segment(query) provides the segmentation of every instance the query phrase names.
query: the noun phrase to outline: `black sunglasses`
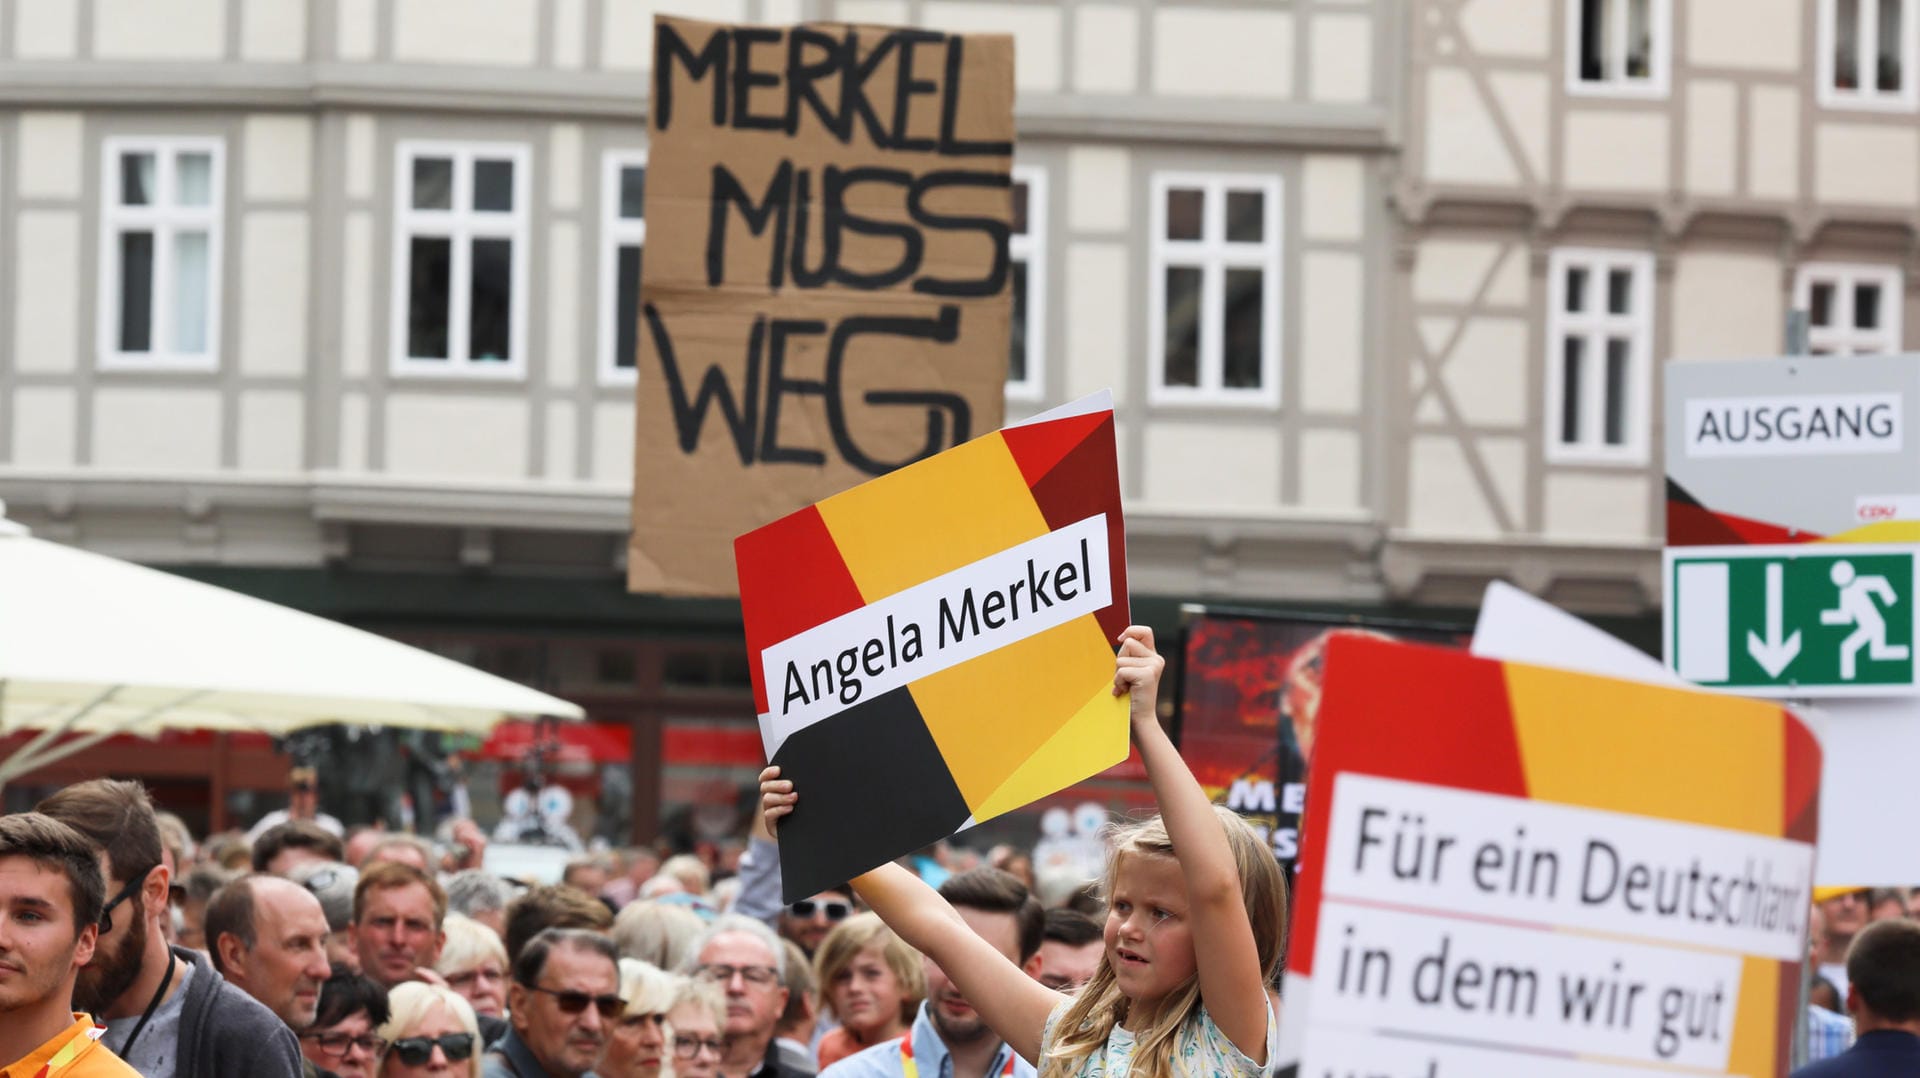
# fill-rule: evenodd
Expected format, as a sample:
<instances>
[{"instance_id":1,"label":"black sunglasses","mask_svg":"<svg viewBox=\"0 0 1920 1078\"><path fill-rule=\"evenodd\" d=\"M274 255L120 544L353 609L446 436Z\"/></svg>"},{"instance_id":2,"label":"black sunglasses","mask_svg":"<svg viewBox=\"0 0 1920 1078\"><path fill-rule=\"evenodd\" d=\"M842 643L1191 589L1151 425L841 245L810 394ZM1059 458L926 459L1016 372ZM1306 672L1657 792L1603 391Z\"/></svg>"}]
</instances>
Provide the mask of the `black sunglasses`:
<instances>
[{"instance_id":1,"label":"black sunglasses","mask_svg":"<svg viewBox=\"0 0 1920 1078\"><path fill-rule=\"evenodd\" d=\"M535 985L525 985L530 990L552 996L561 1012L568 1015L578 1015L590 1005L595 1007L602 1018L609 1020L620 1018L625 1012L627 1003L617 995L593 995L579 991L555 990Z\"/></svg>"},{"instance_id":2,"label":"black sunglasses","mask_svg":"<svg viewBox=\"0 0 1920 1078\"><path fill-rule=\"evenodd\" d=\"M439 1038L419 1037L402 1038L391 1042L390 1049L406 1066L420 1066L428 1063L436 1044L449 1062L465 1061L471 1057L474 1047L474 1035L467 1033L442 1034Z\"/></svg>"},{"instance_id":3,"label":"black sunglasses","mask_svg":"<svg viewBox=\"0 0 1920 1078\"><path fill-rule=\"evenodd\" d=\"M101 936L110 932L113 926L112 913L117 906L141 890L147 875L152 872L150 868L147 873L142 873L131 880L109 901L103 907L98 922L98 931Z\"/></svg>"},{"instance_id":4,"label":"black sunglasses","mask_svg":"<svg viewBox=\"0 0 1920 1078\"><path fill-rule=\"evenodd\" d=\"M792 916L799 918L812 918L817 911L823 911L828 920L837 922L845 919L852 911L851 903L830 900L820 902L810 899L790 903L789 910Z\"/></svg>"}]
</instances>

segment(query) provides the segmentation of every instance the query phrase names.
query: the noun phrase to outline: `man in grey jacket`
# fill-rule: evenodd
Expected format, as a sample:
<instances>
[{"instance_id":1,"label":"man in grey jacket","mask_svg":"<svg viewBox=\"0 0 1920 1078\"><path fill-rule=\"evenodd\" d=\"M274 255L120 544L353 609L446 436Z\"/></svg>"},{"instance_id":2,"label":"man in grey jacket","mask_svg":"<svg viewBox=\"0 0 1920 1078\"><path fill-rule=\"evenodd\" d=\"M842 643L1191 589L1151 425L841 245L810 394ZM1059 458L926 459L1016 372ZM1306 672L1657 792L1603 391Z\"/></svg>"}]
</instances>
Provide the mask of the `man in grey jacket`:
<instances>
[{"instance_id":1,"label":"man in grey jacket","mask_svg":"<svg viewBox=\"0 0 1920 1078\"><path fill-rule=\"evenodd\" d=\"M168 947L160 926L169 915L169 871L161 862L161 844L154 810L144 788L137 783L100 779L69 786L41 803L38 810L79 831L99 848L108 892L94 957L78 974L74 1003L108 1025L102 1042L147 1078L299 1078L302 1059L294 1033L270 1010L222 978L202 952Z\"/></svg>"}]
</instances>

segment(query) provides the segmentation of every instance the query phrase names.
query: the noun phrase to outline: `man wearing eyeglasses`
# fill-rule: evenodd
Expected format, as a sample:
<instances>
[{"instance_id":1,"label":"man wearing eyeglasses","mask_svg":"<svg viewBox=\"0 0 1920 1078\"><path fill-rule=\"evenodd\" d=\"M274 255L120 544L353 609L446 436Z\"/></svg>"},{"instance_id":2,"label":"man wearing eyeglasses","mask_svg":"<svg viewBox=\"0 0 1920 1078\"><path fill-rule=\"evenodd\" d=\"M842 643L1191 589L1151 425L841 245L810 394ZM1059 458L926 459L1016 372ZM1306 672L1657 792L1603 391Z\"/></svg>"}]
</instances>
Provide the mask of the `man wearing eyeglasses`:
<instances>
[{"instance_id":1,"label":"man wearing eyeglasses","mask_svg":"<svg viewBox=\"0 0 1920 1078\"><path fill-rule=\"evenodd\" d=\"M588 1078L603 1053L610 1030L626 1009L619 994L618 950L608 937L588 930L555 928L539 932L523 947L515 962L507 999L512 1027L484 1058L482 1078Z\"/></svg>"},{"instance_id":2,"label":"man wearing eyeglasses","mask_svg":"<svg viewBox=\"0 0 1920 1078\"><path fill-rule=\"evenodd\" d=\"M203 952L168 947L160 923L169 916L169 874L162 862L158 827L148 794L138 783L99 779L68 786L40 804L39 810L80 832L98 848L109 895L102 914L94 957L80 972L74 991L75 1005L107 1023L103 1043L147 1078L296 1078L302 1071L296 1037L274 1013L223 978Z\"/></svg>"},{"instance_id":3,"label":"man wearing eyeglasses","mask_svg":"<svg viewBox=\"0 0 1920 1078\"><path fill-rule=\"evenodd\" d=\"M749 917L728 914L717 919L699 940L686 969L694 978L719 988L725 996L726 1018L722 1032L725 1048L719 1068L722 1078L811 1078L812 1072L785 1063L775 1043L776 1028L787 1003L788 992L783 983L786 954L777 937L764 923Z\"/></svg>"},{"instance_id":4,"label":"man wearing eyeglasses","mask_svg":"<svg viewBox=\"0 0 1920 1078\"><path fill-rule=\"evenodd\" d=\"M795 902L784 908L779 915L776 929L782 937L792 940L810 957L816 953L821 943L832 929L855 911L849 892L836 889L822 892L810 898Z\"/></svg>"}]
</instances>

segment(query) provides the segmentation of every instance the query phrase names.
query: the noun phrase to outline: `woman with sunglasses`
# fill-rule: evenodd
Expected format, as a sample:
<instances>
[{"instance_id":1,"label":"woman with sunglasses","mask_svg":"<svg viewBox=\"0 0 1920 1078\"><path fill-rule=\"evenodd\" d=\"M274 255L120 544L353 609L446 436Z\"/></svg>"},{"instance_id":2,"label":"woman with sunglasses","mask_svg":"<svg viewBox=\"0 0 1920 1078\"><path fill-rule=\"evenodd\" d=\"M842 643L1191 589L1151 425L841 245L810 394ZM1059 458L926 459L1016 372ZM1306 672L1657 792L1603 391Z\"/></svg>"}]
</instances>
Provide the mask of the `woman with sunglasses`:
<instances>
[{"instance_id":1,"label":"woman with sunglasses","mask_svg":"<svg viewBox=\"0 0 1920 1078\"><path fill-rule=\"evenodd\" d=\"M469 1002L450 988L418 982L407 982L394 987L389 994L390 1018L378 1031L387 1044L376 1078L416 1078L420 1076L459 1076L481 1078L479 1033L476 1018Z\"/></svg>"},{"instance_id":2,"label":"woman with sunglasses","mask_svg":"<svg viewBox=\"0 0 1920 1078\"><path fill-rule=\"evenodd\" d=\"M667 1014L667 1023L672 1032L673 1078L718 1078L723 1046L723 1030L726 1019L726 999L718 985L690 978L677 978L680 987Z\"/></svg>"},{"instance_id":3,"label":"woman with sunglasses","mask_svg":"<svg viewBox=\"0 0 1920 1078\"><path fill-rule=\"evenodd\" d=\"M841 922L825 938L816 955L815 966L826 1004L841 1026L823 1036L817 1050L820 1070L867 1047L905 1035L925 995L925 977L920 955L899 938L873 913L862 913Z\"/></svg>"},{"instance_id":4,"label":"woman with sunglasses","mask_svg":"<svg viewBox=\"0 0 1920 1078\"><path fill-rule=\"evenodd\" d=\"M594 1072L602 1078L659 1078L670 1056L673 1032L667 1021L667 1014L679 989L679 979L648 964L631 958L623 958L619 960L620 995L626 1003L625 1013L611 1028L605 1053Z\"/></svg>"},{"instance_id":5,"label":"woman with sunglasses","mask_svg":"<svg viewBox=\"0 0 1920 1078\"><path fill-rule=\"evenodd\" d=\"M331 976L323 983L315 1022L298 1036L303 1056L318 1069L345 1078L374 1078L375 1065L387 1045L374 1031L390 1019L387 992L379 984L345 967L334 965Z\"/></svg>"}]
</instances>

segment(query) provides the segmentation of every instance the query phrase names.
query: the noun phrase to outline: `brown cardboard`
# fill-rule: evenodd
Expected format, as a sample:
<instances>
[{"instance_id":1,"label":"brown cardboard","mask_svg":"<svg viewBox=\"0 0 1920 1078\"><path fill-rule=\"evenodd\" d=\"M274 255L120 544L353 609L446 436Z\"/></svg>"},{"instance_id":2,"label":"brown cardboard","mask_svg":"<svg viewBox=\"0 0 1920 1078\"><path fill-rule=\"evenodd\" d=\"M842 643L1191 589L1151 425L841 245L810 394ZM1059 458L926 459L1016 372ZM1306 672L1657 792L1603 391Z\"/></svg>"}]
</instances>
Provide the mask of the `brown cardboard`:
<instances>
[{"instance_id":1,"label":"brown cardboard","mask_svg":"<svg viewBox=\"0 0 1920 1078\"><path fill-rule=\"evenodd\" d=\"M736 26L663 16L656 19L636 401L636 443L628 589L679 595L734 595L733 538L856 484L1000 427L1012 315L1008 254L1013 85L1012 38L835 24L776 27ZM724 392L708 397L696 430L689 406L724 377ZM844 340L835 378L829 378L831 341Z\"/></svg>"}]
</instances>

